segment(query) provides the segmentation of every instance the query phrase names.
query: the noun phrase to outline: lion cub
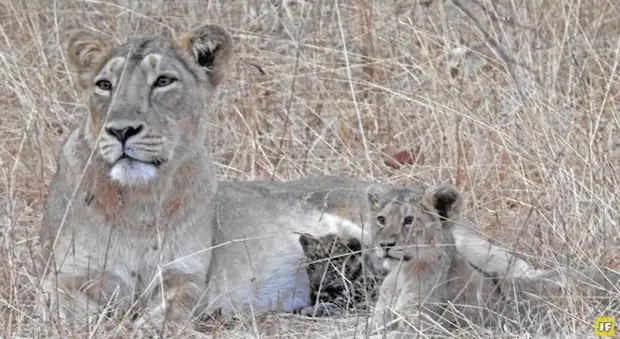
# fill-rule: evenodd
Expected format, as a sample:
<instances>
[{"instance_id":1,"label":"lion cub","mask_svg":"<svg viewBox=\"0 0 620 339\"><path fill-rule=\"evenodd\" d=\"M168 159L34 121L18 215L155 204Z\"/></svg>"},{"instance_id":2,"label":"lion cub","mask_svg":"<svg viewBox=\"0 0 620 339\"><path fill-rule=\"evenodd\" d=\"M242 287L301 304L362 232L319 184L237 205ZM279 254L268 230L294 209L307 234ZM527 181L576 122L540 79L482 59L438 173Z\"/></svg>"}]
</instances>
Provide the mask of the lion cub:
<instances>
[{"instance_id":1,"label":"lion cub","mask_svg":"<svg viewBox=\"0 0 620 339\"><path fill-rule=\"evenodd\" d=\"M336 316L344 314L348 310L369 310L371 305L376 302L378 295L378 289L388 272L373 265L369 256L362 253L362 246L359 240L354 238L345 239L335 234L328 234L317 238L309 234L301 234L299 240L306 258L306 269L310 284L310 300L312 305L302 309L300 313L307 316Z\"/></svg>"},{"instance_id":2,"label":"lion cub","mask_svg":"<svg viewBox=\"0 0 620 339\"><path fill-rule=\"evenodd\" d=\"M383 258L383 265L391 271L383 281L371 323L371 329L384 328L429 335L433 333L446 335L447 331L472 325L490 328L509 328L514 331L541 331L547 333L557 330L559 312L556 306L566 295L568 285L564 281L570 276L573 287L584 288L599 297L603 307L608 307L619 299L612 295L620 282L620 275L612 270L590 266L572 271L567 267L543 270L532 276L495 275L488 277L476 269L456 248L453 229L458 225L462 226L467 222L460 213L463 200L458 188L445 184L426 189L422 192L405 188L369 193L370 208L367 220L371 221L372 240L378 256ZM597 291L596 285L603 287Z\"/></svg>"},{"instance_id":3,"label":"lion cub","mask_svg":"<svg viewBox=\"0 0 620 339\"><path fill-rule=\"evenodd\" d=\"M369 193L371 224L372 234L377 253L383 260L383 266L391 271L381 284L380 293L372 320L372 326L391 328L394 321L398 324L397 328L412 325L423 333L458 326L461 319L487 319L489 315L483 313L487 306L498 294L492 282L485 284L485 277L474 269L464 257L456 250L452 230L458 219L462 201L462 197L456 187L449 185L441 185L422 192L408 189L395 189L380 195ZM433 320L426 322L420 311L429 315ZM449 311L453 307L457 309L455 313ZM398 321L399 317L405 321Z\"/></svg>"}]
</instances>

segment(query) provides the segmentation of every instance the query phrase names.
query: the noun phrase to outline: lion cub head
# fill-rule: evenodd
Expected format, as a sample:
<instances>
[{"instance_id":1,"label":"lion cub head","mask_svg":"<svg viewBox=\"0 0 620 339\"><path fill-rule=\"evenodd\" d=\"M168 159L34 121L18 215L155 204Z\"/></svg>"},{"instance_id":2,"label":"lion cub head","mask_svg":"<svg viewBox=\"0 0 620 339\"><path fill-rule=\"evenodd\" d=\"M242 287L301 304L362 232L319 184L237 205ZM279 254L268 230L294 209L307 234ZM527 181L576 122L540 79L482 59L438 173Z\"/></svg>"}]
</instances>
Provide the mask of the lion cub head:
<instances>
[{"instance_id":1,"label":"lion cub head","mask_svg":"<svg viewBox=\"0 0 620 339\"><path fill-rule=\"evenodd\" d=\"M355 280L362 272L362 264L363 259L361 242L354 238L343 239L336 234L328 234L318 238L308 234L301 234L299 240L307 261L306 269L309 279L311 287L311 301L317 300L325 302L330 301L337 295L342 294L345 289L346 281Z\"/></svg>"},{"instance_id":2,"label":"lion cub head","mask_svg":"<svg viewBox=\"0 0 620 339\"><path fill-rule=\"evenodd\" d=\"M310 285L310 298L311 306L302 310L302 314L312 316L316 314L318 316L335 315L348 310L368 310L378 297L378 289L388 272L374 266L369 257L362 253L362 243L356 238L344 238L332 233L317 238L309 234L300 234L299 242L306 257L306 268ZM315 309L314 304L318 304Z\"/></svg>"},{"instance_id":3,"label":"lion cub head","mask_svg":"<svg viewBox=\"0 0 620 339\"><path fill-rule=\"evenodd\" d=\"M372 217L371 224L373 242L376 246L376 252L378 256L384 259L384 266L390 269L401 260L407 261L421 256L420 252L427 248L452 242L451 230L455 219L459 214L462 203L462 197L457 188L451 185L444 184L423 190L419 189L407 188L392 189L386 192L378 192L371 190L368 195Z\"/></svg>"},{"instance_id":4,"label":"lion cub head","mask_svg":"<svg viewBox=\"0 0 620 339\"><path fill-rule=\"evenodd\" d=\"M168 171L184 161L195 157L205 141L206 125L210 113L208 105L212 99L212 94L223 78L226 65L231 57L233 43L230 35L224 28L213 25L204 25L183 36L177 41L161 37L132 39L118 45L112 39L81 31L71 37L68 44L68 61L77 74L77 82L87 99L89 117L84 130L84 136L94 153L105 165L110 180L121 186L134 186L152 183L164 171Z\"/></svg>"}]
</instances>

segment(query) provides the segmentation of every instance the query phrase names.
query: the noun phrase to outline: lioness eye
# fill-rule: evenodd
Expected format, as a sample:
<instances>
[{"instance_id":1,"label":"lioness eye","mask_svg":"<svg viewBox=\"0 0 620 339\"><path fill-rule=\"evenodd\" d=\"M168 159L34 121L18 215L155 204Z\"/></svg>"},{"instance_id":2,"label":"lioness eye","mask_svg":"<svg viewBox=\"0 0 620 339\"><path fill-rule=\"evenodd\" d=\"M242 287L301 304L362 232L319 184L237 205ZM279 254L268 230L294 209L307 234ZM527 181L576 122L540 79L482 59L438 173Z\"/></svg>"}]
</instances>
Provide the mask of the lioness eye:
<instances>
[{"instance_id":1,"label":"lioness eye","mask_svg":"<svg viewBox=\"0 0 620 339\"><path fill-rule=\"evenodd\" d=\"M100 89L104 91L110 91L112 88L112 84L109 80L101 79L96 82L95 85L96 86Z\"/></svg>"},{"instance_id":2,"label":"lioness eye","mask_svg":"<svg viewBox=\"0 0 620 339\"><path fill-rule=\"evenodd\" d=\"M413 221L413 218L411 216L407 216L407 218L406 216L403 222L404 225L411 225Z\"/></svg>"},{"instance_id":3,"label":"lioness eye","mask_svg":"<svg viewBox=\"0 0 620 339\"><path fill-rule=\"evenodd\" d=\"M378 215L377 220L379 223L379 224L384 225L385 223L385 217L383 216L379 216Z\"/></svg>"},{"instance_id":4,"label":"lioness eye","mask_svg":"<svg viewBox=\"0 0 620 339\"><path fill-rule=\"evenodd\" d=\"M156 87L164 87L168 86L177 80L178 79L172 78L174 77L166 76L162 75L157 78L153 86Z\"/></svg>"}]
</instances>

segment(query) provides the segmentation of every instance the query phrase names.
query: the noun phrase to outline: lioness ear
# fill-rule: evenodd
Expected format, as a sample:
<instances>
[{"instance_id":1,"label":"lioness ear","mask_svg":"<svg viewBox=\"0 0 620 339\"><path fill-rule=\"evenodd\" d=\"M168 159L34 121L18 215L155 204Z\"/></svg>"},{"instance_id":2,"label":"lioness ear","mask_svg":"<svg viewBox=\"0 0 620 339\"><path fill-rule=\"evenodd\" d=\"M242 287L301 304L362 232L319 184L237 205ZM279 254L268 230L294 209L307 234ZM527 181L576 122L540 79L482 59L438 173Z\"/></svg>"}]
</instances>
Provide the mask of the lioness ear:
<instances>
[{"instance_id":1,"label":"lioness ear","mask_svg":"<svg viewBox=\"0 0 620 339\"><path fill-rule=\"evenodd\" d=\"M447 219L452 219L459 214L462 206L462 196L459 190L455 186L448 184L443 184L435 187L428 188L424 194L422 202L425 209L432 213L436 213L440 218L443 221Z\"/></svg>"},{"instance_id":2,"label":"lioness ear","mask_svg":"<svg viewBox=\"0 0 620 339\"><path fill-rule=\"evenodd\" d=\"M317 247L320 241L316 238L310 234L306 233L302 233L304 234L300 234L299 241L300 244L305 255L309 255L307 254L312 251L315 247Z\"/></svg>"},{"instance_id":3,"label":"lioness ear","mask_svg":"<svg viewBox=\"0 0 620 339\"><path fill-rule=\"evenodd\" d=\"M216 86L223 80L225 73L225 67L231 59L233 48L233 42L230 33L224 28L218 25L203 25L186 34L181 37L179 42L182 48L192 56L197 64L204 69L212 86Z\"/></svg>"},{"instance_id":4,"label":"lioness ear","mask_svg":"<svg viewBox=\"0 0 620 339\"><path fill-rule=\"evenodd\" d=\"M78 78L77 78L79 86L83 89L87 88L92 78L97 67L102 61L110 45L110 41L88 31L83 30L79 30L70 37L67 48L68 59L71 67L77 72Z\"/></svg>"}]
</instances>

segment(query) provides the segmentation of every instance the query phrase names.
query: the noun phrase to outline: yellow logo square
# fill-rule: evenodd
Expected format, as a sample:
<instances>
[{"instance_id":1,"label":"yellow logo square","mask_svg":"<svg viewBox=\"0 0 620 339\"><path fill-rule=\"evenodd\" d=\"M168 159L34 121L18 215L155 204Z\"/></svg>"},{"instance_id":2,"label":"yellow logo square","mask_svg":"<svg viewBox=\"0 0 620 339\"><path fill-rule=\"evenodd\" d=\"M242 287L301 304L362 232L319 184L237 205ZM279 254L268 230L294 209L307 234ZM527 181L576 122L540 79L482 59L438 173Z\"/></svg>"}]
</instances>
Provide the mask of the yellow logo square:
<instances>
[{"instance_id":1,"label":"yellow logo square","mask_svg":"<svg viewBox=\"0 0 620 339\"><path fill-rule=\"evenodd\" d=\"M601 337L605 336L608 337L613 337L615 330L615 318L612 316L602 316L595 319L594 327L595 331L594 332L595 336Z\"/></svg>"}]
</instances>

